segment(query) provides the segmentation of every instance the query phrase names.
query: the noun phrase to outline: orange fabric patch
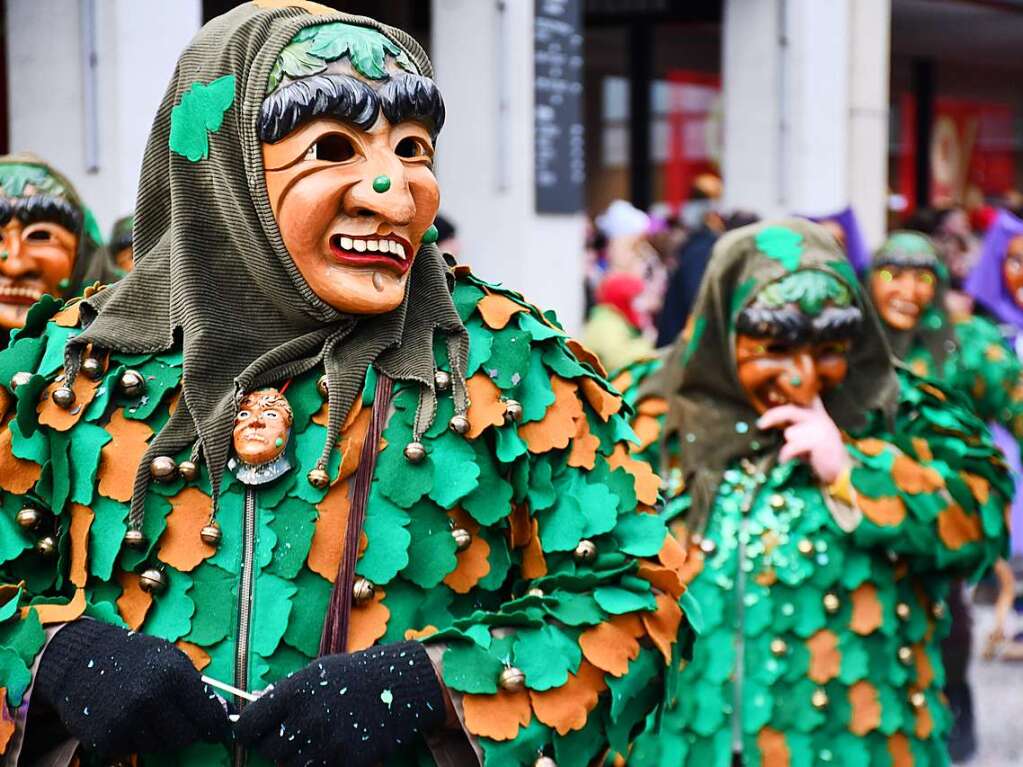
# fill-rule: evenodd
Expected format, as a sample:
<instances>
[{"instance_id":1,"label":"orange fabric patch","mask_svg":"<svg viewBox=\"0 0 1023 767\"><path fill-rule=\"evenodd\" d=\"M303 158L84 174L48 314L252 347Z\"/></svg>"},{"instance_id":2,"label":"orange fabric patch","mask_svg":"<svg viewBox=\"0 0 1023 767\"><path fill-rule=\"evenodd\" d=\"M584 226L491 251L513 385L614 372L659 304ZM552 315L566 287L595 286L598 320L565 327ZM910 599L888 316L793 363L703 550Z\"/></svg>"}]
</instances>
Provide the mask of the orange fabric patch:
<instances>
[{"instance_id":1,"label":"orange fabric patch","mask_svg":"<svg viewBox=\"0 0 1023 767\"><path fill-rule=\"evenodd\" d=\"M72 407L66 410L58 406L52 399L52 392L64 385L63 381L50 383L43 392L37 410L39 423L50 427L57 431L67 431L78 422L84 413L87 406L93 401L101 381L93 381L83 375L79 375L71 388L75 395L75 401Z\"/></svg>"},{"instance_id":2,"label":"orange fabric patch","mask_svg":"<svg viewBox=\"0 0 1023 767\"><path fill-rule=\"evenodd\" d=\"M882 440L874 438L866 438L864 439L855 441L855 446L863 453L868 456L876 456L882 453L888 447L888 443Z\"/></svg>"},{"instance_id":3,"label":"orange fabric patch","mask_svg":"<svg viewBox=\"0 0 1023 767\"><path fill-rule=\"evenodd\" d=\"M360 604L352 603L346 647L347 652L355 652L369 648L386 633L390 612L383 602L385 595L384 590L378 587L372 599Z\"/></svg>"},{"instance_id":4,"label":"orange fabric patch","mask_svg":"<svg viewBox=\"0 0 1023 767\"><path fill-rule=\"evenodd\" d=\"M906 514L905 505L900 497L884 497L877 499L873 499L857 494L857 502L864 515L872 522L881 527L898 525L902 522Z\"/></svg>"},{"instance_id":5,"label":"orange fabric patch","mask_svg":"<svg viewBox=\"0 0 1023 767\"><path fill-rule=\"evenodd\" d=\"M419 640L427 638L437 633L438 632L438 628L432 625L428 625L419 630L413 629L407 629L404 634L404 638L407 640Z\"/></svg>"},{"instance_id":6,"label":"orange fabric patch","mask_svg":"<svg viewBox=\"0 0 1023 767\"><path fill-rule=\"evenodd\" d=\"M166 519L166 527L158 542L158 559L180 571L189 572L199 565L202 561L215 553L216 549L212 546L203 542L200 536L200 530L209 522L212 511L212 500L201 491L194 487L186 487L169 499L172 509Z\"/></svg>"},{"instance_id":7,"label":"orange fabric patch","mask_svg":"<svg viewBox=\"0 0 1023 767\"><path fill-rule=\"evenodd\" d=\"M972 542L981 540L982 536L981 523L979 517L968 514L958 505L953 503L938 514L938 532L943 543L951 550L955 551Z\"/></svg>"},{"instance_id":8,"label":"orange fabric patch","mask_svg":"<svg viewBox=\"0 0 1023 767\"><path fill-rule=\"evenodd\" d=\"M880 726L881 716L881 709L879 696L875 687L866 681L860 681L853 684L849 689L849 699L851 710L849 729L852 733L859 736L863 736Z\"/></svg>"},{"instance_id":9,"label":"orange fabric patch","mask_svg":"<svg viewBox=\"0 0 1023 767\"><path fill-rule=\"evenodd\" d=\"M577 395L577 385L554 374L551 378L551 383L556 399L548 408L543 418L539 421L524 424L519 427L519 434L525 441L530 452L540 454L567 447L570 439L577 432L576 419L584 417L582 404Z\"/></svg>"},{"instance_id":10,"label":"orange fabric patch","mask_svg":"<svg viewBox=\"0 0 1023 767\"><path fill-rule=\"evenodd\" d=\"M668 401L661 397L651 396L643 399L638 403L636 409L638 413L649 416L658 416L666 414L669 408Z\"/></svg>"},{"instance_id":11,"label":"orange fabric patch","mask_svg":"<svg viewBox=\"0 0 1023 767\"><path fill-rule=\"evenodd\" d=\"M53 321L58 326L68 328L75 328L79 326L81 301L75 301L67 305L54 315Z\"/></svg>"},{"instance_id":12,"label":"orange fabric patch","mask_svg":"<svg viewBox=\"0 0 1023 767\"><path fill-rule=\"evenodd\" d=\"M332 485L323 499L316 506L318 514L307 560L308 568L333 583L337 576L343 550L350 510L349 482L347 480Z\"/></svg>"},{"instance_id":13,"label":"orange fabric patch","mask_svg":"<svg viewBox=\"0 0 1023 767\"><path fill-rule=\"evenodd\" d=\"M657 417L641 414L636 417L631 425L639 440L639 444L631 447L632 451L635 452L645 449L654 443L660 437L661 425Z\"/></svg>"},{"instance_id":14,"label":"orange fabric patch","mask_svg":"<svg viewBox=\"0 0 1023 767\"><path fill-rule=\"evenodd\" d=\"M122 594L116 601L120 615L130 629L137 630L143 623L153 600L152 596L141 589L139 585L139 578L136 574L122 571L117 574L118 581L122 588Z\"/></svg>"},{"instance_id":15,"label":"orange fabric patch","mask_svg":"<svg viewBox=\"0 0 1023 767\"><path fill-rule=\"evenodd\" d=\"M465 694L462 699L465 725L471 734L499 741L506 741L516 738L520 728L528 725L532 717L529 694L524 689L516 692L510 692L499 689L496 694Z\"/></svg>"},{"instance_id":16,"label":"orange fabric patch","mask_svg":"<svg viewBox=\"0 0 1023 767\"><path fill-rule=\"evenodd\" d=\"M147 444L153 433L149 426L143 421L131 420L124 417L123 409L118 409L112 415L106 429L112 440L102 447L100 462L97 474L99 480L97 488L100 494L111 499L126 502L131 499L136 471L147 448Z\"/></svg>"},{"instance_id":17,"label":"orange fabric patch","mask_svg":"<svg viewBox=\"0 0 1023 767\"><path fill-rule=\"evenodd\" d=\"M14 718L10 713L6 706L6 688L0 687L0 704L3 708L3 714L0 718L0 755L6 753L7 746L11 737L16 730L16 726Z\"/></svg>"},{"instance_id":18,"label":"orange fabric patch","mask_svg":"<svg viewBox=\"0 0 1023 767\"><path fill-rule=\"evenodd\" d=\"M892 767L913 767L914 761L908 738L902 732L897 732L890 736L888 740L888 751L892 758Z\"/></svg>"},{"instance_id":19,"label":"orange fabric patch","mask_svg":"<svg viewBox=\"0 0 1023 767\"><path fill-rule=\"evenodd\" d=\"M929 462L933 461L933 455L929 444L924 438L918 437L913 437L911 441L918 460L925 462Z\"/></svg>"},{"instance_id":20,"label":"orange fabric patch","mask_svg":"<svg viewBox=\"0 0 1023 767\"><path fill-rule=\"evenodd\" d=\"M579 361L588 364L602 377L607 377L607 370L596 354L578 340L569 338L566 342L566 345ZM621 392L624 387L616 387Z\"/></svg>"},{"instance_id":21,"label":"orange fabric patch","mask_svg":"<svg viewBox=\"0 0 1023 767\"><path fill-rule=\"evenodd\" d=\"M810 662L808 676L811 680L820 685L825 684L839 674L841 662L841 653L838 648L838 636L829 630L823 629L814 634L805 644L810 654Z\"/></svg>"},{"instance_id":22,"label":"orange fabric patch","mask_svg":"<svg viewBox=\"0 0 1023 767\"><path fill-rule=\"evenodd\" d=\"M914 734L921 739L927 739L931 737L934 725L931 713L927 705L915 710L915 719Z\"/></svg>"},{"instance_id":23,"label":"orange fabric patch","mask_svg":"<svg viewBox=\"0 0 1023 767\"><path fill-rule=\"evenodd\" d=\"M528 311L525 307L500 294L489 294L480 300L476 307L486 325L492 329L499 330L506 327L512 316L520 312Z\"/></svg>"},{"instance_id":24,"label":"orange fabric patch","mask_svg":"<svg viewBox=\"0 0 1023 767\"><path fill-rule=\"evenodd\" d=\"M201 671L211 662L211 657L202 647L184 640L178 640L175 644L178 648L188 656L196 670Z\"/></svg>"},{"instance_id":25,"label":"orange fabric patch","mask_svg":"<svg viewBox=\"0 0 1023 767\"><path fill-rule=\"evenodd\" d=\"M583 660L576 674L570 673L567 681L562 686L541 692L529 690L529 695L534 713L539 721L555 729L559 735L564 735L571 731L582 729L586 724L588 714L596 707L601 692L607 687L603 672Z\"/></svg>"},{"instance_id":26,"label":"orange fabric patch","mask_svg":"<svg viewBox=\"0 0 1023 767\"><path fill-rule=\"evenodd\" d=\"M677 599L685 592L685 587L678 572L670 568L641 561L637 574L641 578L645 579L656 588Z\"/></svg>"},{"instance_id":27,"label":"orange fabric patch","mask_svg":"<svg viewBox=\"0 0 1023 767\"><path fill-rule=\"evenodd\" d=\"M5 427L0 432L0 488L14 495L21 495L29 491L37 482L41 473L41 466L30 461L17 458L12 451L12 433L10 429Z\"/></svg>"},{"instance_id":28,"label":"orange fabric patch","mask_svg":"<svg viewBox=\"0 0 1023 767\"><path fill-rule=\"evenodd\" d=\"M575 420L575 431L568 459L568 464L574 467L588 469L594 468L598 449L601 441L590 430L587 418L583 415Z\"/></svg>"},{"instance_id":29,"label":"orange fabric patch","mask_svg":"<svg viewBox=\"0 0 1023 767\"><path fill-rule=\"evenodd\" d=\"M617 677L623 676L628 670L629 661L638 657L640 646L637 638L643 635L644 631L641 621L636 614L613 615L609 620L585 631L579 637L579 644L585 658L591 663Z\"/></svg>"},{"instance_id":30,"label":"orange fabric patch","mask_svg":"<svg viewBox=\"0 0 1023 767\"><path fill-rule=\"evenodd\" d=\"M850 629L860 635L870 634L881 626L883 621L882 606L877 596L877 589L872 583L862 583L852 594L852 614L850 622Z\"/></svg>"},{"instance_id":31,"label":"orange fabric patch","mask_svg":"<svg viewBox=\"0 0 1023 767\"><path fill-rule=\"evenodd\" d=\"M501 426L505 420L506 405L501 401L501 391L488 376L481 372L477 373L467 380L467 391L470 403L466 414L470 424L470 428L466 435L470 439L476 438L491 426Z\"/></svg>"},{"instance_id":32,"label":"orange fabric patch","mask_svg":"<svg viewBox=\"0 0 1023 767\"><path fill-rule=\"evenodd\" d=\"M89 531L96 514L88 507L78 504L73 504L71 508L71 521L69 533L70 539L70 558L69 579L72 584L79 588L84 588L88 575L87 564Z\"/></svg>"},{"instance_id":33,"label":"orange fabric patch","mask_svg":"<svg viewBox=\"0 0 1023 767\"><path fill-rule=\"evenodd\" d=\"M895 484L900 490L912 494L927 493L936 491L944 487L944 480L936 470L922 465L904 454L900 454L895 459L892 466L892 474Z\"/></svg>"},{"instance_id":34,"label":"orange fabric patch","mask_svg":"<svg viewBox=\"0 0 1023 767\"><path fill-rule=\"evenodd\" d=\"M761 753L761 767L790 767L790 752L783 733L764 726L757 735L757 746Z\"/></svg>"},{"instance_id":35,"label":"orange fabric patch","mask_svg":"<svg viewBox=\"0 0 1023 767\"><path fill-rule=\"evenodd\" d=\"M622 400L620 396L606 390L604 386L589 377L581 378L580 385L584 396L593 409L597 412L602 421L607 422L612 415L619 412L622 406Z\"/></svg>"},{"instance_id":36,"label":"orange fabric patch","mask_svg":"<svg viewBox=\"0 0 1023 767\"><path fill-rule=\"evenodd\" d=\"M672 649L677 639L678 631L682 618L682 611L675 598L668 594L657 594L655 598L657 605L656 612L641 612L641 619L644 627L651 640L660 651L665 660L666 665L671 663Z\"/></svg>"},{"instance_id":37,"label":"orange fabric patch","mask_svg":"<svg viewBox=\"0 0 1023 767\"><path fill-rule=\"evenodd\" d=\"M627 447L619 442L615 447L611 455L607 460L608 464L612 470L619 468L625 469L634 478L634 487L638 502L652 505L657 503L660 484L660 479L647 463L633 458L628 452Z\"/></svg>"},{"instance_id":38,"label":"orange fabric patch","mask_svg":"<svg viewBox=\"0 0 1023 767\"><path fill-rule=\"evenodd\" d=\"M360 404L359 411L342 429L342 436L338 443L338 448L341 452L342 458L339 470L339 475L335 483L343 481L353 475L357 469L359 464L372 417L372 408L362 409ZM361 403L361 399L356 402Z\"/></svg>"},{"instance_id":39,"label":"orange fabric patch","mask_svg":"<svg viewBox=\"0 0 1023 767\"><path fill-rule=\"evenodd\" d=\"M634 378L631 371L627 369L623 369L611 382L611 384L617 391L621 392L626 390L632 385Z\"/></svg>"},{"instance_id":40,"label":"orange fabric patch","mask_svg":"<svg viewBox=\"0 0 1023 767\"><path fill-rule=\"evenodd\" d=\"M456 553L457 567L443 579L444 583L457 593L462 594L468 593L491 569L488 559L491 548L484 538L478 535L479 525L461 508L454 508L449 511L449 515L454 521L456 526L466 530L472 535L471 543L465 550Z\"/></svg>"},{"instance_id":41,"label":"orange fabric patch","mask_svg":"<svg viewBox=\"0 0 1023 767\"><path fill-rule=\"evenodd\" d=\"M512 512L509 518L509 541L511 548L516 549L526 546L530 541L533 535L532 520L525 505L520 504L513 506Z\"/></svg>"},{"instance_id":42,"label":"orange fabric patch","mask_svg":"<svg viewBox=\"0 0 1023 767\"><path fill-rule=\"evenodd\" d=\"M912 646L914 661L917 674L915 682L916 686L921 689L925 689L931 686L934 680L934 670L929 657L926 652L924 646L920 644L916 644Z\"/></svg>"},{"instance_id":43,"label":"orange fabric patch","mask_svg":"<svg viewBox=\"0 0 1023 767\"><path fill-rule=\"evenodd\" d=\"M990 483L983 477L965 471L960 473L960 476L969 488L971 493L978 503L982 505L988 502L990 495Z\"/></svg>"},{"instance_id":44,"label":"orange fabric patch","mask_svg":"<svg viewBox=\"0 0 1023 767\"><path fill-rule=\"evenodd\" d=\"M522 561L521 570L524 578L533 579L545 576L548 570L538 531L538 520L531 518L531 535L528 543L522 554Z\"/></svg>"},{"instance_id":45,"label":"orange fabric patch","mask_svg":"<svg viewBox=\"0 0 1023 767\"><path fill-rule=\"evenodd\" d=\"M28 608L35 610L41 623L45 625L68 622L79 618L84 612L86 605L85 592L83 588L77 588L71 601L65 604L41 604Z\"/></svg>"}]
</instances>

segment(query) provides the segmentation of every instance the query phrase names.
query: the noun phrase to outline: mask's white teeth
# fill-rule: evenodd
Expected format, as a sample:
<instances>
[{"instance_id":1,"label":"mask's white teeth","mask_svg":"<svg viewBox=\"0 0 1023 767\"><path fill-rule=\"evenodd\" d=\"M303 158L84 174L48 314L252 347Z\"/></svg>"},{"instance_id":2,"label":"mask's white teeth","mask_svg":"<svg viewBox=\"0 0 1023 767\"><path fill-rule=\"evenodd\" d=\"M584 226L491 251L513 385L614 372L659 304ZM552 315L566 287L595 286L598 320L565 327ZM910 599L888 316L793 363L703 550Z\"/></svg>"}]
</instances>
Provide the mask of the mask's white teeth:
<instances>
[{"instance_id":1,"label":"mask's white teeth","mask_svg":"<svg viewBox=\"0 0 1023 767\"><path fill-rule=\"evenodd\" d=\"M366 242L363 240L354 240L353 245L355 251L361 253L367 250Z\"/></svg>"},{"instance_id":2,"label":"mask's white teeth","mask_svg":"<svg viewBox=\"0 0 1023 767\"><path fill-rule=\"evenodd\" d=\"M340 239L340 247L345 250L351 250L353 246L353 242L351 238L342 236Z\"/></svg>"},{"instance_id":3,"label":"mask's white teeth","mask_svg":"<svg viewBox=\"0 0 1023 767\"><path fill-rule=\"evenodd\" d=\"M392 253L401 257L405 255L403 246L399 242L395 241L390 241L390 249Z\"/></svg>"},{"instance_id":4,"label":"mask's white teeth","mask_svg":"<svg viewBox=\"0 0 1023 767\"><path fill-rule=\"evenodd\" d=\"M369 252L378 252L379 248L380 242L376 240L367 240L366 243L366 250Z\"/></svg>"}]
</instances>

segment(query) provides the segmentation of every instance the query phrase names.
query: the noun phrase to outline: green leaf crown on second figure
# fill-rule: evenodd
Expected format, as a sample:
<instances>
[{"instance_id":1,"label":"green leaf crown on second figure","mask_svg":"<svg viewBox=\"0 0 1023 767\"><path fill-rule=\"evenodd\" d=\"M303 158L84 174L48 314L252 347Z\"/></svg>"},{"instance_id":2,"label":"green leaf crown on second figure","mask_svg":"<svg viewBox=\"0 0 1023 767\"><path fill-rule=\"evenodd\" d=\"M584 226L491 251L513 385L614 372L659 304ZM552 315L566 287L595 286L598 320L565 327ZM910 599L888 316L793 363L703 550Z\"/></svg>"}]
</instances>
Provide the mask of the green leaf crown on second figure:
<instances>
[{"instance_id":1,"label":"green leaf crown on second figure","mask_svg":"<svg viewBox=\"0 0 1023 767\"><path fill-rule=\"evenodd\" d=\"M0 186L7 197L18 197L27 196L26 189L31 188L31 194L44 194L58 196L74 202L74 196L59 179L50 173L45 166L33 163L19 162L0 163Z\"/></svg>"},{"instance_id":2,"label":"green leaf crown on second figure","mask_svg":"<svg viewBox=\"0 0 1023 767\"><path fill-rule=\"evenodd\" d=\"M852 296L849 288L833 275L814 269L807 269L794 272L765 286L757 295L756 304L773 308L778 308L791 304L797 305L802 312L809 316L817 316L828 306L846 307L852 303Z\"/></svg>"}]
</instances>

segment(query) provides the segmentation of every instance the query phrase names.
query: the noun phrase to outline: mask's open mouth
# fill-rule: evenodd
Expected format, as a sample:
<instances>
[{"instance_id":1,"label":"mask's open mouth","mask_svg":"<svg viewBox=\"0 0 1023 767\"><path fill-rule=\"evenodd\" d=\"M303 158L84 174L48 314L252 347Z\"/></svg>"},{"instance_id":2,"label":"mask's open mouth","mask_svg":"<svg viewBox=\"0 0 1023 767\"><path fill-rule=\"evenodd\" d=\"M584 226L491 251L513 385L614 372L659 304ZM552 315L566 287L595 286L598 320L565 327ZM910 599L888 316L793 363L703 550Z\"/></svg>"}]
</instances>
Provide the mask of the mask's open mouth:
<instances>
[{"instance_id":1,"label":"mask's open mouth","mask_svg":"<svg viewBox=\"0 0 1023 767\"><path fill-rule=\"evenodd\" d=\"M37 287L37 284L16 281L0 283L0 303L19 305L30 305L38 301L44 294L42 287Z\"/></svg>"},{"instance_id":2,"label":"mask's open mouth","mask_svg":"<svg viewBox=\"0 0 1023 767\"><path fill-rule=\"evenodd\" d=\"M412 263L412 248L410 243L402 238L393 236L383 237L356 237L334 233L329 240L331 252L338 261L353 266L364 268L383 268L402 274L406 272Z\"/></svg>"}]
</instances>

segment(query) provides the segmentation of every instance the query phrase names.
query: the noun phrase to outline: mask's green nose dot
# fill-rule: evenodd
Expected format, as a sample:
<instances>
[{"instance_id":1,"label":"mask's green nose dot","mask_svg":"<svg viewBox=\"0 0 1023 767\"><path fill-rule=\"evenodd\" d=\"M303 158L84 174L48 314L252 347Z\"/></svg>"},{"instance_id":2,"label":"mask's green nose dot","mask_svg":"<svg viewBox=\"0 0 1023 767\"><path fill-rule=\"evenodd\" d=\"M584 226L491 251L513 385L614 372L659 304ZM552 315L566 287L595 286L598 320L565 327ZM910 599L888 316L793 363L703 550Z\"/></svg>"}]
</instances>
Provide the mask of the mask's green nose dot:
<instances>
[{"instance_id":1,"label":"mask's green nose dot","mask_svg":"<svg viewBox=\"0 0 1023 767\"><path fill-rule=\"evenodd\" d=\"M801 377L797 375L793 375L790 379L790 385L797 387L801 386L802 382Z\"/></svg>"},{"instance_id":2,"label":"mask's green nose dot","mask_svg":"<svg viewBox=\"0 0 1023 767\"><path fill-rule=\"evenodd\" d=\"M373 189L378 193L385 193L391 188L391 181L389 177L384 175L380 175L373 180L372 185Z\"/></svg>"},{"instance_id":3,"label":"mask's green nose dot","mask_svg":"<svg viewBox=\"0 0 1023 767\"><path fill-rule=\"evenodd\" d=\"M9 257L9 255L7 251L0 251L0 261L7 261Z\"/></svg>"},{"instance_id":4,"label":"mask's green nose dot","mask_svg":"<svg viewBox=\"0 0 1023 767\"><path fill-rule=\"evenodd\" d=\"M58 282L58 286L61 290L65 290L69 288L71 283L69 278L63 278Z\"/></svg>"},{"instance_id":5,"label":"mask's green nose dot","mask_svg":"<svg viewBox=\"0 0 1023 767\"><path fill-rule=\"evenodd\" d=\"M422 243L427 244L432 244L437 242L439 235L437 227L435 225L431 224L424 233L422 237Z\"/></svg>"},{"instance_id":6,"label":"mask's green nose dot","mask_svg":"<svg viewBox=\"0 0 1023 767\"><path fill-rule=\"evenodd\" d=\"M278 447L282 447L284 443L282 438L278 437L275 441L275 446Z\"/></svg>"}]
</instances>

